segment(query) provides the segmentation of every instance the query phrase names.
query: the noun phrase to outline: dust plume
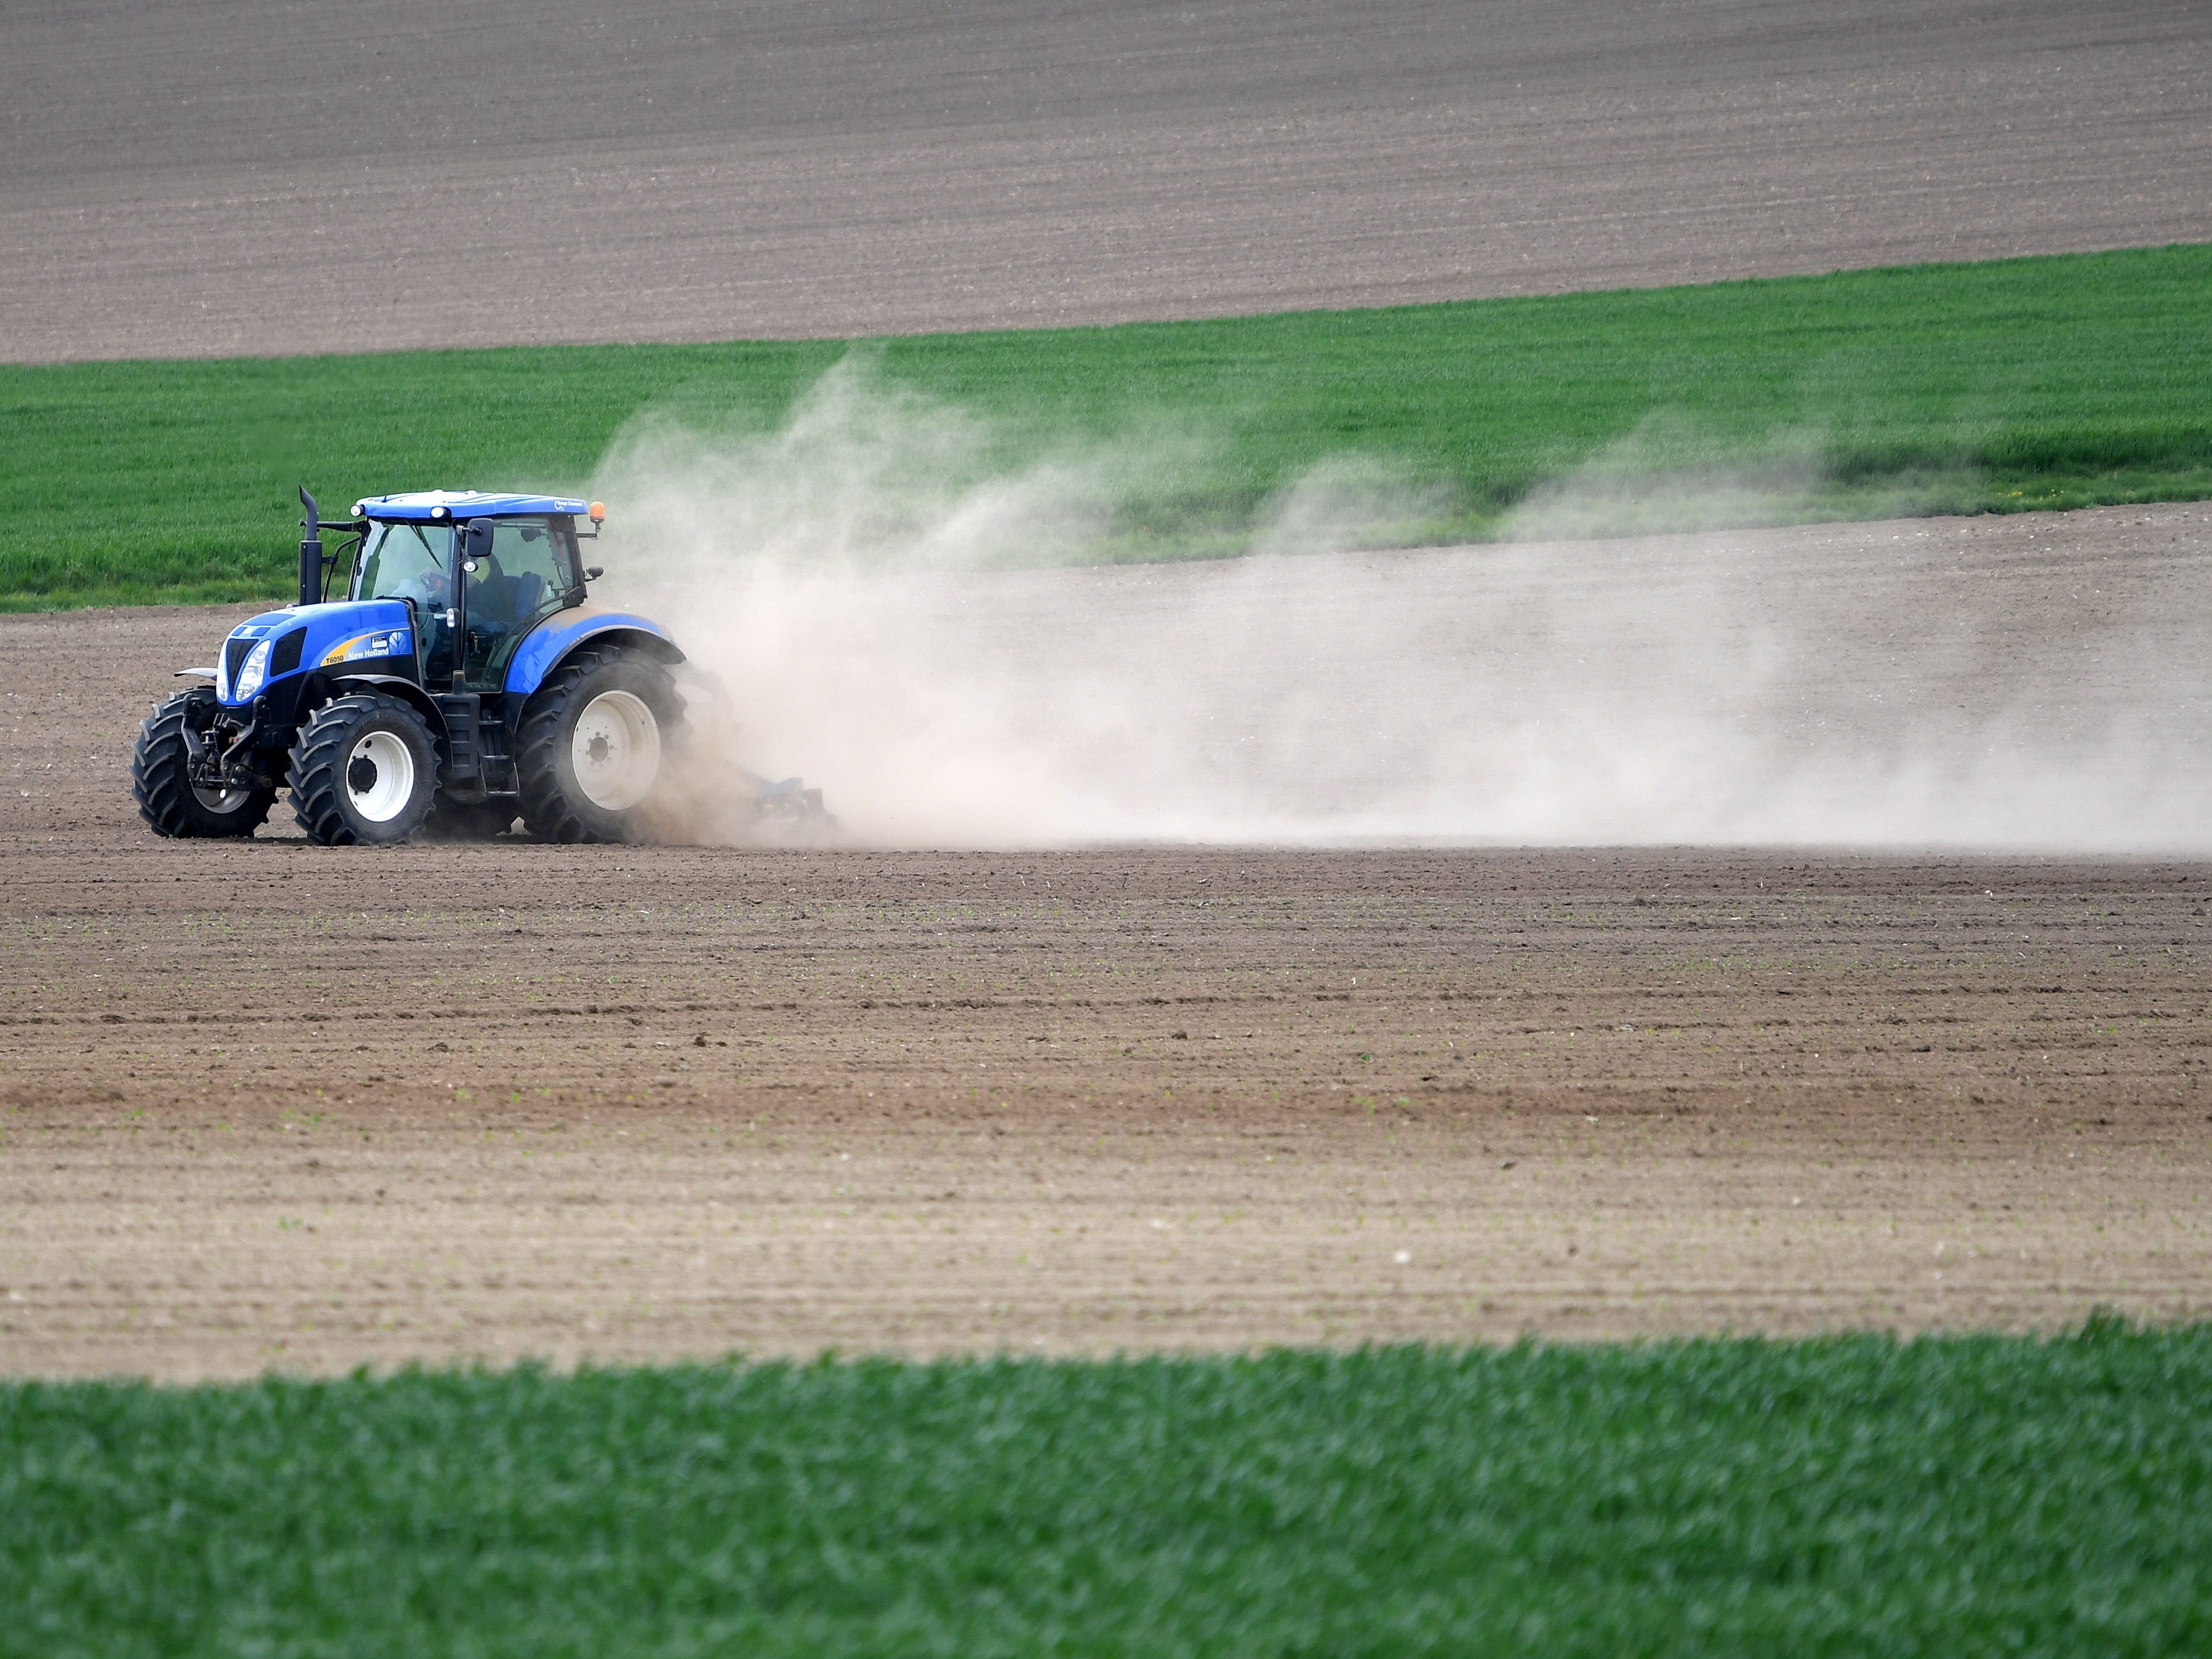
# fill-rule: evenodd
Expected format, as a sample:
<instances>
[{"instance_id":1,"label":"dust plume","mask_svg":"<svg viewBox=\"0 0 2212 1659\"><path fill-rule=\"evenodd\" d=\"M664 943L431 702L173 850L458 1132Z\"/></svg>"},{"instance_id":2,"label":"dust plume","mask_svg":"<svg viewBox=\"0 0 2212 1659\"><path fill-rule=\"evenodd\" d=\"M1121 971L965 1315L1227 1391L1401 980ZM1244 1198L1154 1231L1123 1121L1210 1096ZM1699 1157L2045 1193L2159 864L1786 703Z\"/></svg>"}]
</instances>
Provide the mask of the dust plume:
<instances>
[{"instance_id":1,"label":"dust plume","mask_svg":"<svg viewBox=\"0 0 2212 1659\"><path fill-rule=\"evenodd\" d=\"M1434 505L1386 465L1353 456L1316 469L1275 499L1238 558L1170 564L1007 568L1105 535L1117 493L1164 460L1131 443L1000 468L985 425L846 366L815 386L778 430L732 438L647 424L623 435L593 481L610 507L605 598L661 615L726 696L728 721L706 723L709 747L752 769L822 787L848 839L900 846L1019 846L1121 841L1952 846L2110 852L2212 848L2212 690L2194 635L2212 597L2212 565L2187 538L2167 552L2124 558L2063 520L1914 520L1563 540L1618 507L1619 474L1540 491L1493 545L1359 553ZM751 833L743 802L694 788L683 831L711 840ZM1659 481L1670 523L1702 523L1696 480ZM1743 516L1756 481L1717 492L1720 518Z\"/></svg>"}]
</instances>

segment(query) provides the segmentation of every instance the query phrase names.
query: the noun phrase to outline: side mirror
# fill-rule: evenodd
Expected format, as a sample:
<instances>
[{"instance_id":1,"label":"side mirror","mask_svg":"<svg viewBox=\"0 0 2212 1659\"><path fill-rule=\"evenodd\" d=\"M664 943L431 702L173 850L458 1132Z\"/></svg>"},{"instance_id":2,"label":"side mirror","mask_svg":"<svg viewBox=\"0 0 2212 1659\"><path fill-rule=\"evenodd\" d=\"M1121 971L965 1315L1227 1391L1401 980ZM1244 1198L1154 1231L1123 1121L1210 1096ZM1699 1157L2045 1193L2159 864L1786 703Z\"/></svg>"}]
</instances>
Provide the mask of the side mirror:
<instances>
[{"instance_id":1,"label":"side mirror","mask_svg":"<svg viewBox=\"0 0 2212 1659\"><path fill-rule=\"evenodd\" d=\"M471 561L483 559L491 553L493 544L494 524L491 520L477 519L468 522L464 540L464 556Z\"/></svg>"},{"instance_id":2,"label":"side mirror","mask_svg":"<svg viewBox=\"0 0 2212 1659\"><path fill-rule=\"evenodd\" d=\"M598 580L604 574L604 568L596 566L586 568L584 577L586 581Z\"/></svg>"}]
</instances>

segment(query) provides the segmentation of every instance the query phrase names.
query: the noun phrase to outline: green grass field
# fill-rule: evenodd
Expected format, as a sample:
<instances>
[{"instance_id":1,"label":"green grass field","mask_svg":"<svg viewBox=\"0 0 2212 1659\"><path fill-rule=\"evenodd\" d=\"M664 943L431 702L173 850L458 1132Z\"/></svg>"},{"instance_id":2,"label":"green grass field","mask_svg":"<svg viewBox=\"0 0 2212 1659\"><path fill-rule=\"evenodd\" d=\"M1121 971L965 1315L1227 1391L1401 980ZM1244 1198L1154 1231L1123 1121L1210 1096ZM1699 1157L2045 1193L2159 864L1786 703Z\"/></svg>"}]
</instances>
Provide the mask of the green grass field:
<instances>
[{"instance_id":1,"label":"green grass field","mask_svg":"<svg viewBox=\"0 0 2212 1659\"><path fill-rule=\"evenodd\" d=\"M439 1374L173 1390L126 1383L0 1387L0 1655L168 1656L1050 1655L2151 1655L2212 1649L2212 1326L2148 1332L2098 1321L2072 1337L1711 1340L1648 1346L1382 1351L1119 1363L830 1364L550 1373Z\"/></svg>"},{"instance_id":2,"label":"green grass field","mask_svg":"<svg viewBox=\"0 0 2212 1659\"><path fill-rule=\"evenodd\" d=\"M1064 453L1111 453L1104 523L1077 544L1039 550L1039 557L1152 557L1236 550L1278 494L1317 465L1350 459L1409 484L1419 504L1364 526L1370 541L1480 538L1532 492L1595 470L1604 507L1586 527L1649 527L1717 512L1736 523L2212 496L2212 246L2191 246L1668 289L1123 327L897 338L864 345L875 380L963 412L985 435L957 464L980 477ZM611 438L643 416L736 438L771 429L852 345L822 342L475 350L340 357L0 368L0 606L253 598L286 591L299 481L338 511L361 493L427 487L585 489Z\"/></svg>"}]
</instances>

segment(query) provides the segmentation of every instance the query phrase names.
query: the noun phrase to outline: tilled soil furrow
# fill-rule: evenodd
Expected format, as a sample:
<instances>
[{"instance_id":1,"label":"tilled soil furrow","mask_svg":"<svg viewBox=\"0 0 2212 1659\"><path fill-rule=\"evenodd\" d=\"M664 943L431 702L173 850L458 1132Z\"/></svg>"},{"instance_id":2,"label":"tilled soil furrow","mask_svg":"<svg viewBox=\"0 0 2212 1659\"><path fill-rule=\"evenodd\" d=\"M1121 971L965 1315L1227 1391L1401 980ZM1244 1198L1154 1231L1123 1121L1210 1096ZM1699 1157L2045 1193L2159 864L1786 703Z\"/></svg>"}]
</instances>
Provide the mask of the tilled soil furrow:
<instances>
[{"instance_id":1,"label":"tilled soil furrow","mask_svg":"<svg viewBox=\"0 0 2212 1659\"><path fill-rule=\"evenodd\" d=\"M155 842L135 820L112 760L84 770L81 732L127 731L162 676L224 618L157 612L0 621L0 645L35 627L38 708L1 763L0 1142L0 1371L189 1377L462 1359L644 1360L732 1352L1099 1352L1389 1340L2068 1324L2102 1304L2160 1319L2212 1312L2212 866L2188 860L1677 850L1115 848L982 853L466 846L325 852L274 836L235 845Z\"/></svg>"}]
</instances>

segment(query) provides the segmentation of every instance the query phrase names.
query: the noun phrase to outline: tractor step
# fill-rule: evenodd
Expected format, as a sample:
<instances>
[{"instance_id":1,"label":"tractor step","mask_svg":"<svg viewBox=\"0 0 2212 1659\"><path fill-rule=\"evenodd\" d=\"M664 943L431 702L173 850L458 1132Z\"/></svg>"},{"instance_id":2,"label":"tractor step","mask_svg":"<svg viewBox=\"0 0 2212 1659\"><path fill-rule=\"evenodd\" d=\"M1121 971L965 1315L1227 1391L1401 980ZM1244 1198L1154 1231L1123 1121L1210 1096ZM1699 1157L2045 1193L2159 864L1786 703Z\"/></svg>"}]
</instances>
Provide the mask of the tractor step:
<instances>
[{"instance_id":1,"label":"tractor step","mask_svg":"<svg viewBox=\"0 0 2212 1659\"><path fill-rule=\"evenodd\" d=\"M474 692L454 692L439 695L434 698L444 719L447 744L446 782L449 788L457 784L463 787L453 793L463 797L482 775L483 757L480 725L481 696Z\"/></svg>"}]
</instances>

